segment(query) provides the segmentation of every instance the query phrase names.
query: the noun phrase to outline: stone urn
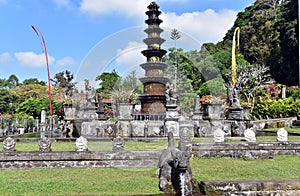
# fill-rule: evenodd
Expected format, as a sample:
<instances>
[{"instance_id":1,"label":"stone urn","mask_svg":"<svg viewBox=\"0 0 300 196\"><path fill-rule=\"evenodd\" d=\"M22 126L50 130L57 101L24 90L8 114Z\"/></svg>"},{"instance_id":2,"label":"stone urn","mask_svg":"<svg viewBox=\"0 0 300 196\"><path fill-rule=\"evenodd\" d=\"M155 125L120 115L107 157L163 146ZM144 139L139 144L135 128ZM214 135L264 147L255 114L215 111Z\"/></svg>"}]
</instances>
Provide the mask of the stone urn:
<instances>
[{"instance_id":1,"label":"stone urn","mask_svg":"<svg viewBox=\"0 0 300 196\"><path fill-rule=\"evenodd\" d=\"M221 118L221 115L223 111L222 110L222 104L220 103L204 103L203 105L202 103L203 111L203 118L204 120L219 119Z\"/></svg>"},{"instance_id":2,"label":"stone urn","mask_svg":"<svg viewBox=\"0 0 300 196\"><path fill-rule=\"evenodd\" d=\"M76 107L73 107L72 104L64 104L63 107L65 118L67 120L71 120L75 119L76 111Z\"/></svg>"},{"instance_id":3,"label":"stone urn","mask_svg":"<svg viewBox=\"0 0 300 196\"><path fill-rule=\"evenodd\" d=\"M132 118L131 114L132 114L133 105L130 103L119 103L115 104L117 105L117 114L119 119L130 119Z\"/></svg>"}]
</instances>

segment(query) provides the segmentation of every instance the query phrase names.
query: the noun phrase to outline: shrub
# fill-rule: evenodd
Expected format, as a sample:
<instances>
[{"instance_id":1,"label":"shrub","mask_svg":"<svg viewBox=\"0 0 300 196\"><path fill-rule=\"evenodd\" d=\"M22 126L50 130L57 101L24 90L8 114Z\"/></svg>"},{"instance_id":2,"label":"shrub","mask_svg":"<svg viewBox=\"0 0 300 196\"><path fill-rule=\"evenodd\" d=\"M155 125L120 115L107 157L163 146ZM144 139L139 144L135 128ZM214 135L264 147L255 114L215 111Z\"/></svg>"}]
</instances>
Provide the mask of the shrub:
<instances>
[{"instance_id":1,"label":"shrub","mask_svg":"<svg viewBox=\"0 0 300 196\"><path fill-rule=\"evenodd\" d=\"M272 118L287 117L295 116L295 115L300 113L300 99L294 100L292 99L294 98L287 98L289 99L285 99L273 100L274 99L259 100L255 102L253 110L251 114L253 116L266 118L267 116Z\"/></svg>"}]
</instances>

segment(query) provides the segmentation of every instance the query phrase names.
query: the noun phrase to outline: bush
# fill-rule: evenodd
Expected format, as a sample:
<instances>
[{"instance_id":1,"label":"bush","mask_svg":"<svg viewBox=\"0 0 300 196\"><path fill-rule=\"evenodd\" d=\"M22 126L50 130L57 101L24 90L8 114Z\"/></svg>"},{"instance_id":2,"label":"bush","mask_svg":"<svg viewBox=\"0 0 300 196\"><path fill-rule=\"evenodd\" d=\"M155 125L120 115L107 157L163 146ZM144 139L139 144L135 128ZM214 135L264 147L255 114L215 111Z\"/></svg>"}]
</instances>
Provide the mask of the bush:
<instances>
[{"instance_id":1,"label":"bush","mask_svg":"<svg viewBox=\"0 0 300 196\"><path fill-rule=\"evenodd\" d=\"M271 118L288 117L295 116L296 114L300 114L300 99L294 100L291 98L287 98L289 99L285 99L273 100L274 99L259 100L255 102L253 110L251 114L253 116L266 118L267 116Z\"/></svg>"}]
</instances>

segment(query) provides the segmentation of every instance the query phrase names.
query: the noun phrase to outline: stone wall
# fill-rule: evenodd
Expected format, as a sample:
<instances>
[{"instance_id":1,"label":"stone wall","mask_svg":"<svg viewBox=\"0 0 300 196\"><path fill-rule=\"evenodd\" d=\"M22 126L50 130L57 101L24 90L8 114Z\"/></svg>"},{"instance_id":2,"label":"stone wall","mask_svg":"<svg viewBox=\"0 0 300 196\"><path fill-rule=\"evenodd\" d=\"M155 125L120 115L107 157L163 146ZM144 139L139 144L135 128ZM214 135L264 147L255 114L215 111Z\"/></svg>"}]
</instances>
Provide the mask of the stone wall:
<instances>
[{"instance_id":1,"label":"stone wall","mask_svg":"<svg viewBox=\"0 0 300 196\"><path fill-rule=\"evenodd\" d=\"M244 158L248 159L261 158L261 159L270 158L277 155L291 155L300 156L300 142L232 142L228 143L224 142L225 143L192 143L192 150L194 151L194 155L198 157L217 157L240 158Z\"/></svg>"},{"instance_id":2,"label":"stone wall","mask_svg":"<svg viewBox=\"0 0 300 196\"><path fill-rule=\"evenodd\" d=\"M224 180L220 181L202 181L200 184L202 191L203 195L224 196L236 195L251 196L257 196L255 195L264 196L269 196L273 195L280 196L293 196L300 195L300 179L285 179L283 180L261 180L229 181Z\"/></svg>"},{"instance_id":3,"label":"stone wall","mask_svg":"<svg viewBox=\"0 0 300 196\"><path fill-rule=\"evenodd\" d=\"M157 165L160 155L162 151L158 150L157 151L151 150L153 151L120 151L116 152L112 151L97 151L73 152L69 151L63 152L0 152L0 169L19 169L42 168L109 168L145 168L158 166Z\"/></svg>"}]
</instances>

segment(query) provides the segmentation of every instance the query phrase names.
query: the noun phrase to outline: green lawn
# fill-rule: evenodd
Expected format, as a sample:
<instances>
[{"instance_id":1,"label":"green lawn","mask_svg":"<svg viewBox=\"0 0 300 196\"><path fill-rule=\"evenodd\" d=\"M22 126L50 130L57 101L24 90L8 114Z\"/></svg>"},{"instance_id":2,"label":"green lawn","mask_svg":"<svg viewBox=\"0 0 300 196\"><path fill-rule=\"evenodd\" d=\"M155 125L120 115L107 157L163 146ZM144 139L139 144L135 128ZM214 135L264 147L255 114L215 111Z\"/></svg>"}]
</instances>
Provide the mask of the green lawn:
<instances>
[{"instance_id":1,"label":"green lawn","mask_svg":"<svg viewBox=\"0 0 300 196\"><path fill-rule=\"evenodd\" d=\"M157 168L153 167L148 169L118 169L114 168L80 169L42 169L20 170L0 170L0 195L127 195L150 194L157 194L161 193L158 188L158 177L155 173ZM191 164L193 175L198 181L205 180L253 180L295 178L299 178L300 168L300 157L294 156L278 156L273 159L261 160L250 160L223 158L191 158ZM148 150L163 149L167 148L167 141L159 142L125 142L125 150ZM52 151L75 151L75 142L52 142ZM17 142L16 147L16 151L38 151L38 142ZM93 151L100 150L112 150L112 142L89 142L89 150ZM263 137L257 137L257 141L276 141L276 136L265 136ZM194 138L193 141L204 142L212 142L212 138ZM293 136L289 136L289 141L300 141L300 137Z\"/></svg>"},{"instance_id":2,"label":"green lawn","mask_svg":"<svg viewBox=\"0 0 300 196\"><path fill-rule=\"evenodd\" d=\"M155 174L156 168L142 169L125 169L100 168L96 169L43 169L21 170L0 170L0 191L1 195L122 195L145 194L157 194L161 192L158 189L158 176ZM262 160L251 160L220 158L195 158L191 159L191 164L193 175L198 181L205 180L245 180L272 179L299 178L300 168L299 166L300 162L300 157L284 156L279 156L274 159Z\"/></svg>"}]
</instances>

